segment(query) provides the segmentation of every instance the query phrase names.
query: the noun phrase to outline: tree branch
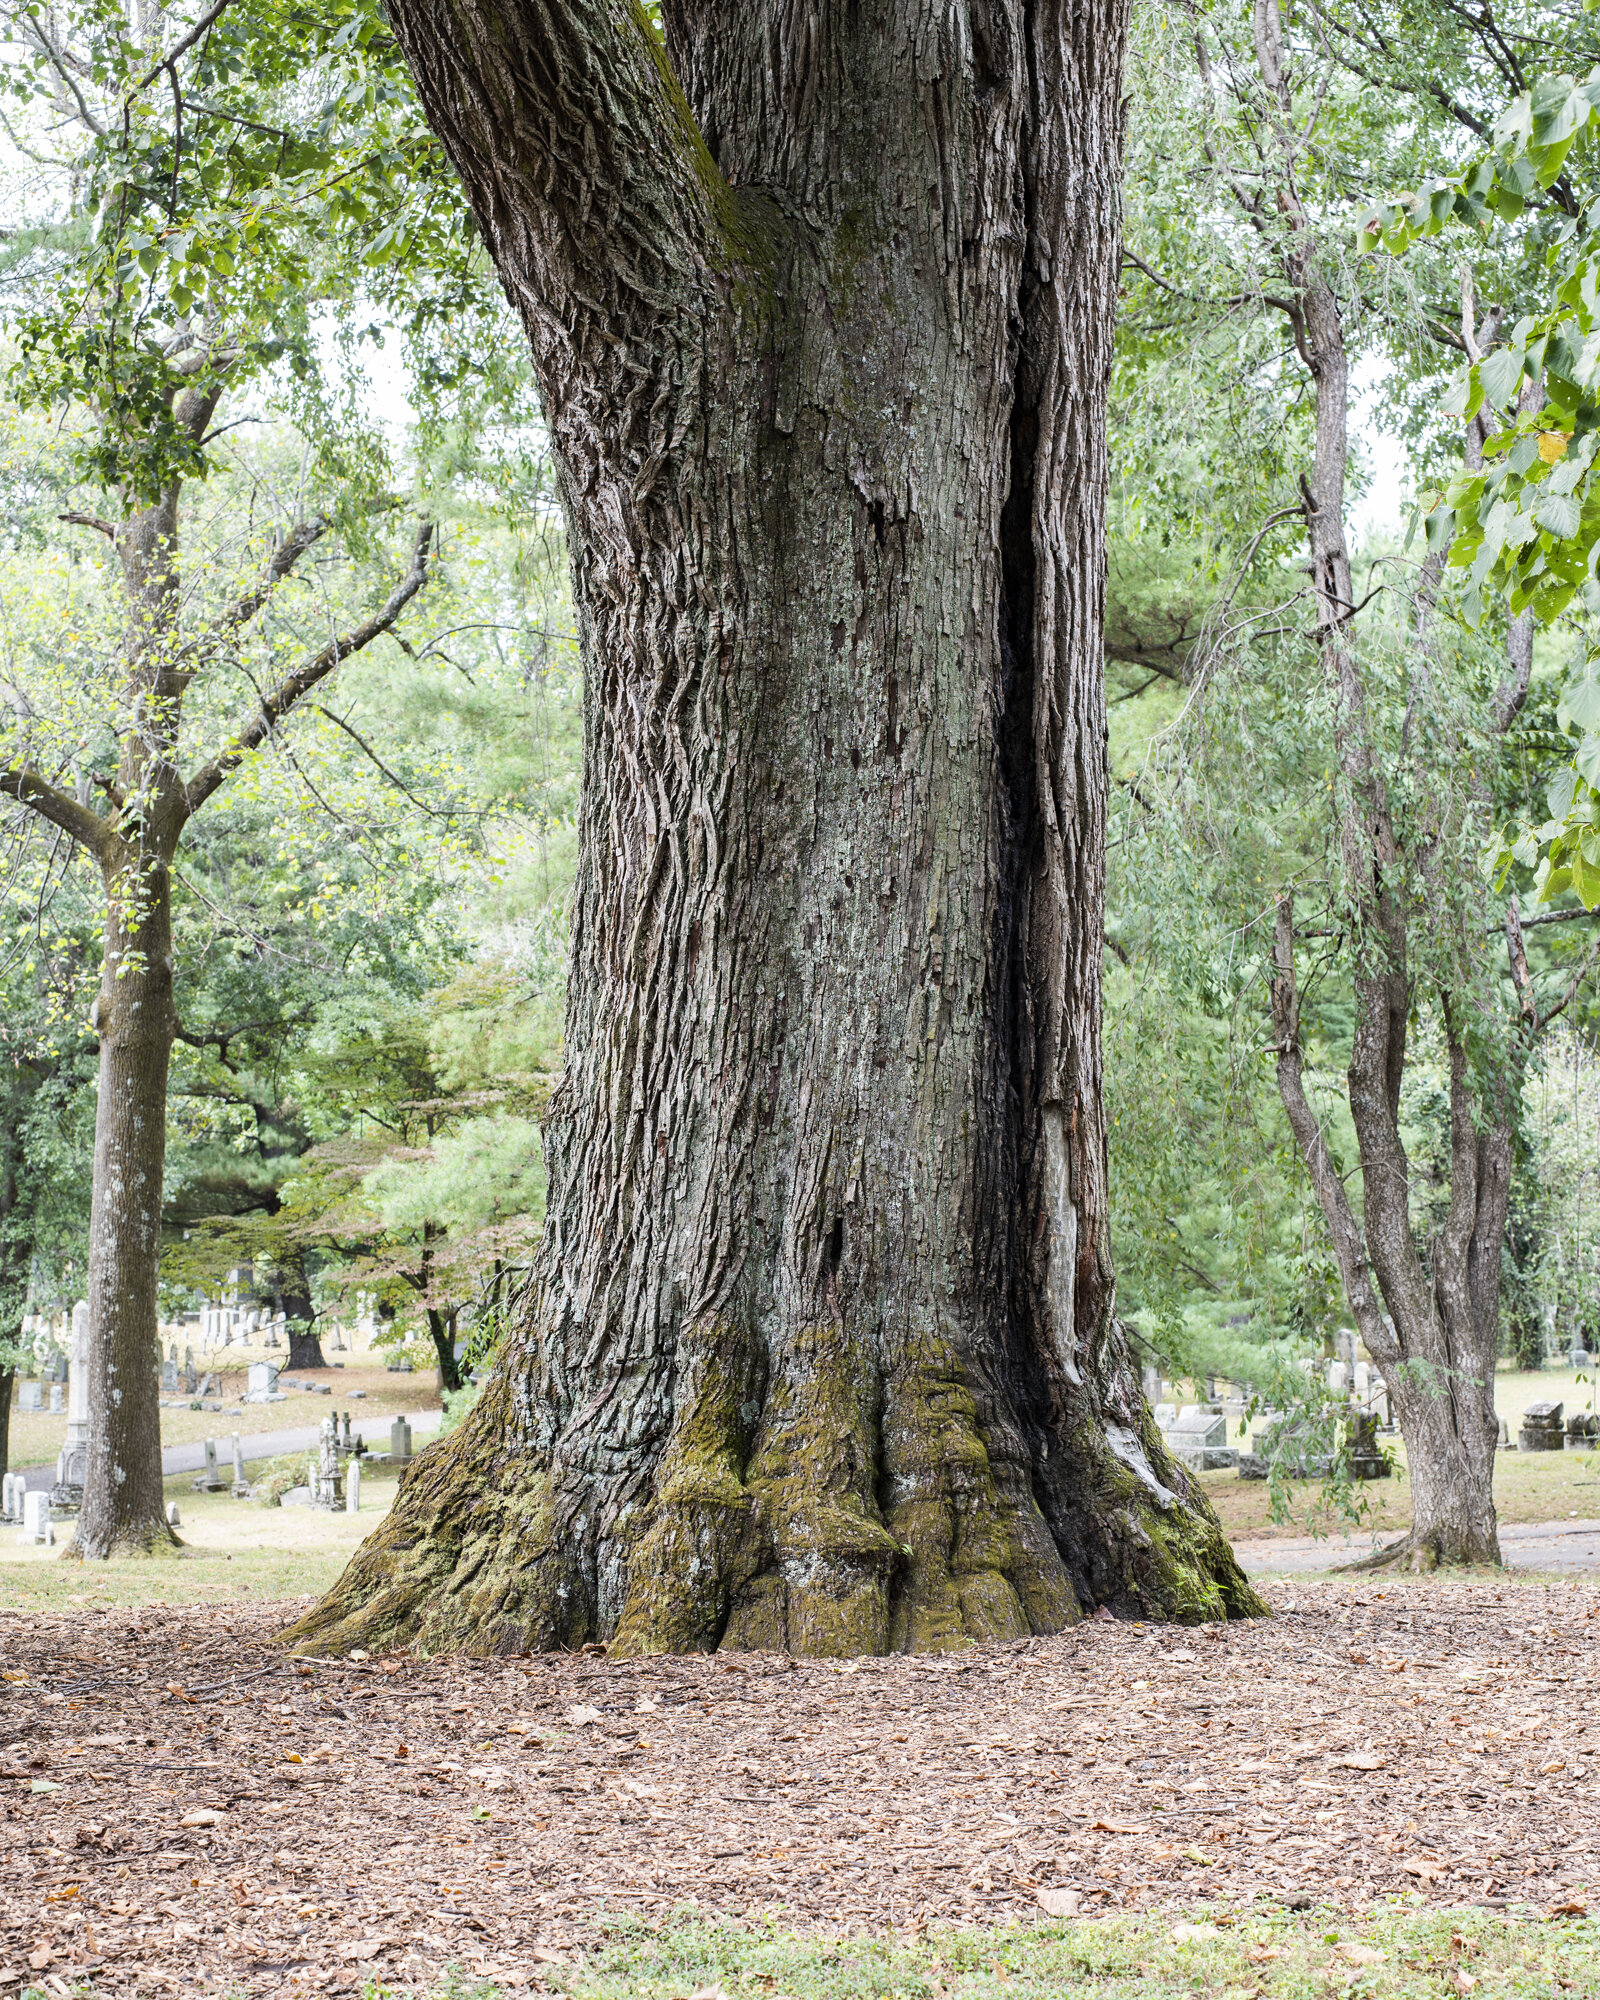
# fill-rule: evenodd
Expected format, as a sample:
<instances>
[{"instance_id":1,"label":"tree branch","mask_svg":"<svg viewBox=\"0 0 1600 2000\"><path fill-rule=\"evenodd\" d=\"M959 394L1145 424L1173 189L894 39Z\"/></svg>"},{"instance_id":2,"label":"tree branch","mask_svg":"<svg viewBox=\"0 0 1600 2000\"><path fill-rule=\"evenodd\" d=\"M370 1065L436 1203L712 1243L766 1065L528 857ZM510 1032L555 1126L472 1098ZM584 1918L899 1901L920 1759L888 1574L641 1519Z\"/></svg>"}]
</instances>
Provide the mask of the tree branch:
<instances>
[{"instance_id":1,"label":"tree branch","mask_svg":"<svg viewBox=\"0 0 1600 2000\"><path fill-rule=\"evenodd\" d=\"M115 836L109 824L93 811L24 766L19 769L0 770L0 795L6 795L65 832L98 859L102 859Z\"/></svg>"},{"instance_id":2,"label":"tree branch","mask_svg":"<svg viewBox=\"0 0 1600 2000\"><path fill-rule=\"evenodd\" d=\"M262 702L257 716L190 780L186 788L186 812L191 816L223 783L237 765L265 742L281 721L307 693L336 669L342 660L363 649L388 629L426 581L428 557L434 531L433 522L425 521L419 525L409 569L377 612L354 630L335 639L292 670Z\"/></svg>"}]
</instances>

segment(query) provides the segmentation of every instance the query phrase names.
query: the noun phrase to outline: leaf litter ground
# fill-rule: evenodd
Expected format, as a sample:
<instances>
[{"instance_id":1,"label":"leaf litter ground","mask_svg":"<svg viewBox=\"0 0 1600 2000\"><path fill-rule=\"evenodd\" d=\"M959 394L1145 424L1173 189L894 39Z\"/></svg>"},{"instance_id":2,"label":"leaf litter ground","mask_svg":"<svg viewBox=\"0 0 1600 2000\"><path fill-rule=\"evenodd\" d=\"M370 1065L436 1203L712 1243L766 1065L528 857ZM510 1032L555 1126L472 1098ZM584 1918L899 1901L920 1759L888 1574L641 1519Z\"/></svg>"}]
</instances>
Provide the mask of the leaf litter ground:
<instances>
[{"instance_id":1,"label":"leaf litter ground","mask_svg":"<svg viewBox=\"0 0 1600 2000\"><path fill-rule=\"evenodd\" d=\"M620 1914L756 1918L837 1936L1098 1913L1261 1906L1363 1909L1403 1893L1439 1909L1468 1904L1578 1919L1600 1884L1594 1769L1600 1738L1587 1715L1600 1635L1600 1589L1594 1582L1297 1580L1268 1585L1273 1620L1195 1630L1090 1620L1065 1635L946 1657L802 1663L767 1655L612 1662L597 1654L499 1659L293 1661L272 1636L296 1605L157 1609L0 1618L0 1787L8 1858L0 1907L0 1995L22 1989L258 1993L429 1984L449 1964L512 1987L541 1984Z\"/></svg>"}]
</instances>

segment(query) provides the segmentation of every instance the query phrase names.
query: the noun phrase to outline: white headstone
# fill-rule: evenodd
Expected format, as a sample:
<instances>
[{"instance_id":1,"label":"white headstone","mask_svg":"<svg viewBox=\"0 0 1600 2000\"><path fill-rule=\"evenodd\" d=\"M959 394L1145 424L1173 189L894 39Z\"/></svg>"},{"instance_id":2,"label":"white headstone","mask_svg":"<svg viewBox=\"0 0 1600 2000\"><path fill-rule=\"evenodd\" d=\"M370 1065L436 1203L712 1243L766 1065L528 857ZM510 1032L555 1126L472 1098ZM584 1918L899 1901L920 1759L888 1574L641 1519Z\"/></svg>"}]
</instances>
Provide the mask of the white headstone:
<instances>
[{"instance_id":1,"label":"white headstone","mask_svg":"<svg viewBox=\"0 0 1600 2000\"><path fill-rule=\"evenodd\" d=\"M1330 1393L1336 1396L1343 1396L1349 1393L1351 1378L1350 1365L1342 1360L1335 1360L1329 1364L1327 1372L1327 1385Z\"/></svg>"},{"instance_id":2,"label":"white headstone","mask_svg":"<svg viewBox=\"0 0 1600 2000\"><path fill-rule=\"evenodd\" d=\"M49 1396L49 1410L51 1414L61 1414L64 1409L64 1391L61 1383L57 1382L50 1385Z\"/></svg>"},{"instance_id":3,"label":"white headstone","mask_svg":"<svg viewBox=\"0 0 1600 2000\"><path fill-rule=\"evenodd\" d=\"M43 1543L48 1546L54 1543L53 1525L50 1519L50 1495L42 1489L25 1493L23 1504L23 1530L19 1538L24 1545Z\"/></svg>"},{"instance_id":4,"label":"white headstone","mask_svg":"<svg viewBox=\"0 0 1600 2000\"><path fill-rule=\"evenodd\" d=\"M397 1461L409 1461L412 1455L412 1439L411 1428L405 1416L395 1417L391 1425L390 1458Z\"/></svg>"},{"instance_id":5,"label":"white headstone","mask_svg":"<svg viewBox=\"0 0 1600 2000\"><path fill-rule=\"evenodd\" d=\"M176 1528L180 1525L180 1516L178 1504L174 1501L167 1504L166 1516L169 1527Z\"/></svg>"},{"instance_id":6,"label":"white headstone","mask_svg":"<svg viewBox=\"0 0 1600 2000\"><path fill-rule=\"evenodd\" d=\"M18 1384L18 1407L20 1413L39 1413L43 1407L43 1384L36 1380L25 1380Z\"/></svg>"},{"instance_id":7,"label":"white headstone","mask_svg":"<svg viewBox=\"0 0 1600 2000\"><path fill-rule=\"evenodd\" d=\"M359 1512L362 1472L360 1459L352 1457L347 1465L345 1474L346 1488L346 1512L353 1514Z\"/></svg>"}]
</instances>

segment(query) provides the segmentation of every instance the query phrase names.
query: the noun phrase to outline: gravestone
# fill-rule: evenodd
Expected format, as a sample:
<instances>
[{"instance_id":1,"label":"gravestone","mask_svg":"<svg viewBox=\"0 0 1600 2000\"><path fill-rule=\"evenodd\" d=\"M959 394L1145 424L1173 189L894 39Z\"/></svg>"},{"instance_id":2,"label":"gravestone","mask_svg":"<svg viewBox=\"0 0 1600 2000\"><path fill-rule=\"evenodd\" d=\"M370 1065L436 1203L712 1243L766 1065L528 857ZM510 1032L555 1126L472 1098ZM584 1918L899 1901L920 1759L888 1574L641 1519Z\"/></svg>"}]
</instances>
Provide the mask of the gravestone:
<instances>
[{"instance_id":1,"label":"gravestone","mask_svg":"<svg viewBox=\"0 0 1600 2000\"><path fill-rule=\"evenodd\" d=\"M226 1489L226 1482L219 1471L216 1442L213 1438L209 1438L204 1441L205 1462L202 1470L193 1480L193 1490L203 1492L220 1492Z\"/></svg>"},{"instance_id":2,"label":"gravestone","mask_svg":"<svg viewBox=\"0 0 1600 2000\"><path fill-rule=\"evenodd\" d=\"M351 1427L351 1414L347 1411L336 1418L339 1428L339 1449L344 1454L349 1454L352 1448Z\"/></svg>"},{"instance_id":3,"label":"gravestone","mask_svg":"<svg viewBox=\"0 0 1600 2000\"><path fill-rule=\"evenodd\" d=\"M1508 1423L1504 1417L1499 1417L1497 1421L1497 1449L1506 1450L1511 1448Z\"/></svg>"},{"instance_id":4,"label":"gravestone","mask_svg":"<svg viewBox=\"0 0 1600 2000\"><path fill-rule=\"evenodd\" d=\"M87 1466L89 1431L89 1380L90 1310L86 1301L79 1301L72 1311L67 1404L68 1420L66 1434L56 1467L56 1478L50 1497L53 1505L67 1509L80 1506Z\"/></svg>"},{"instance_id":5,"label":"gravestone","mask_svg":"<svg viewBox=\"0 0 1600 2000\"><path fill-rule=\"evenodd\" d=\"M169 1527L176 1529L180 1524L180 1516L178 1504L174 1501L167 1504L166 1516Z\"/></svg>"},{"instance_id":6,"label":"gravestone","mask_svg":"<svg viewBox=\"0 0 1600 2000\"><path fill-rule=\"evenodd\" d=\"M392 1462L408 1463L412 1456L412 1429L404 1416L393 1419L391 1426L389 1457Z\"/></svg>"},{"instance_id":7,"label":"gravestone","mask_svg":"<svg viewBox=\"0 0 1600 2000\"><path fill-rule=\"evenodd\" d=\"M161 1392L166 1395L176 1395L179 1389L178 1370L175 1361L168 1359L162 1363L161 1380Z\"/></svg>"},{"instance_id":8,"label":"gravestone","mask_svg":"<svg viewBox=\"0 0 1600 2000\"><path fill-rule=\"evenodd\" d=\"M1227 1425L1225 1416L1190 1406L1181 1412L1176 1423L1167 1429L1164 1436L1169 1451L1192 1470L1210 1470L1231 1467L1237 1465L1237 1451L1227 1446Z\"/></svg>"},{"instance_id":9,"label":"gravestone","mask_svg":"<svg viewBox=\"0 0 1600 2000\"><path fill-rule=\"evenodd\" d=\"M347 1465L345 1475L345 1503L347 1512L353 1514L360 1512L360 1498L362 1478L362 1468L360 1458L354 1456Z\"/></svg>"},{"instance_id":10,"label":"gravestone","mask_svg":"<svg viewBox=\"0 0 1600 2000\"><path fill-rule=\"evenodd\" d=\"M1567 1450L1593 1450L1600 1437L1600 1417L1586 1412L1576 1412L1566 1417L1564 1443Z\"/></svg>"},{"instance_id":11,"label":"gravestone","mask_svg":"<svg viewBox=\"0 0 1600 2000\"><path fill-rule=\"evenodd\" d=\"M1581 1344L1574 1345L1567 1355L1568 1363L1572 1368L1586 1370L1594 1366L1594 1356Z\"/></svg>"},{"instance_id":12,"label":"gravestone","mask_svg":"<svg viewBox=\"0 0 1600 2000\"><path fill-rule=\"evenodd\" d=\"M18 1540L25 1545L36 1545L41 1543L51 1547L54 1543L53 1525L50 1518L50 1495L42 1489L25 1493L23 1501L23 1528Z\"/></svg>"},{"instance_id":13,"label":"gravestone","mask_svg":"<svg viewBox=\"0 0 1600 2000\"><path fill-rule=\"evenodd\" d=\"M1145 1399L1152 1407L1161 1400L1162 1380L1160 1370L1152 1365L1146 1365L1142 1370L1142 1388Z\"/></svg>"},{"instance_id":14,"label":"gravestone","mask_svg":"<svg viewBox=\"0 0 1600 2000\"><path fill-rule=\"evenodd\" d=\"M186 1347L184 1352L183 1379L185 1392L191 1396L195 1395L197 1384L196 1372L192 1348Z\"/></svg>"},{"instance_id":15,"label":"gravestone","mask_svg":"<svg viewBox=\"0 0 1600 2000\"><path fill-rule=\"evenodd\" d=\"M1351 1365L1342 1360L1335 1360L1329 1364L1327 1372L1327 1386L1330 1394L1339 1397L1347 1397L1351 1386Z\"/></svg>"},{"instance_id":16,"label":"gravestone","mask_svg":"<svg viewBox=\"0 0 1600 2000\"><path fill-rule=\"evenodd\" d=\"M216 1374L208 1371L199 1381L197 1387L190 1392L199 1399L216 1396L220 1393Z\"/></svg>"},{"instance_id":17,"label":"gravestone","mask_svg":"<svg viewBox=\"0 0 1600 2000\"><path fill-rule=\"evenodd\" d=\"M1562 1402L1540 1401L1529 1405L1523 1416L1519 1434L1519 1449L1524 1452L1559 1451L1564 1448L1563 1407Z\"/></svg>"},{"instance_id":18,"label":"gravestone","mask_svg":"<svg viewBox=\"0 0 1600 2000\"><path fill-rule=\"evenodd\" d=\"M250 1363L248 1374L248 1388L244 1400L250 1402L267 1402L275 1400L287 1400L286 1396L279 1388L279 1370L274 1364L263 1362Z\"/></svg>"},{"instance_id":19,"label":"gravestone","mask_svg":"<svg viewBox=\"0 0 1600 2000\"><path fill-rule=\"evenodd\" d=\"M324 1419L321 1426L318 1458L312 1463L312 1507L326 1511L340 1508L343 1498L340 1487L336 1420L331 1416Z\"/></svg>"},{"instance_id":20,"label":"gravestone","mask_svg":"<svg viewBox=\"0 0 1600 2000\"><path fill-rule=\"evenodd\" d=\"M1353 1415L1350 1422L1345 1455L1351 1478L1362 1480L1386 1478L1392 1475L1392 1467L1377 1443L1377 1418L1367 1411Z\"/></svg>"},{"instance_id":21,"label":"gravestone","mask_svg":"<svg viewBox=\"0 0 1600 2000\"><path fill-rule=\"evenodd\" d=\"M234 1497L249 1498L251 1493L250 1485L246 1476L240 1434L236 1432L231 1434L233 1470L232 1492Z\"/></svg>"},{"instance_id":22,"label":"gravestone","mask_svg":"<svg viewBox=\"0 0 1600 2000\"><path fill-rule=\"evenodd\" d=\"M0 1518L7 1524L21 1525L23 1501L27 1485L22 1475L6 1472L0 1482Z\"/></svg>"},{"instance_id":23,"label":"gravestone","mask_svg":"<svg viewBox=\"0 0 1600 2000\"><path fill-rule=\"evenodd\" d=\"M40 1413L43 1408L43 1384L36 1380L24 1380L18 1384L18 1405L19 1413Z\"/></svg>"},{"instance_id":24,"label":"gravestone","mask_svg":"<svg viewBox=\"0 0 1600 2000\"><path fill-rule=\"evenodd\" d=\"M50 1414L61 1414L64 1409L64 1391L63 1386L59 1381L50 1383L49 1410Z\"/></svg>"}]
</instances>

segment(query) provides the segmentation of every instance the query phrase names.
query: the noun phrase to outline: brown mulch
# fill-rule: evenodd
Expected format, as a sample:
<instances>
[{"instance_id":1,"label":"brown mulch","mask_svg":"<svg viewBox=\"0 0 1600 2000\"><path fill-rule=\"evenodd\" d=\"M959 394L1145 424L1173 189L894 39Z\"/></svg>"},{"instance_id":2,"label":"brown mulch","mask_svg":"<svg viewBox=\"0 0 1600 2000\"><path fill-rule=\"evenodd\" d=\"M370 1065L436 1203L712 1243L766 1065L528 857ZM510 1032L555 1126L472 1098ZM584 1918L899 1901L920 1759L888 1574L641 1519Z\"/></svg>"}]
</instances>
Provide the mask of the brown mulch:
<instances>
[{"instance_id":1,"label":"brown mulch","mask_svg":"<svg viewBox=\"0 0 1600 2000\"><path fill-rule=\"evenodd\" d=\"M455 1963L520 1986L584 1943L602 1911L777 1913L800 1925L853 1928L1037 1916L1040 1889L1075 1890L1082 1910L1313 1896L1353 1906L1406 1890L1431 1900L1558 1907L1600 1892L1591 1690L1600 1648L1600 1586L1581 1583L1300 1581L1271 1585L1273 1621L1196 1631L1089 1621L1065 1635L951 1657L800 1663L765 1655L613 1663L595 1654L494 1661L289 1661L270 1636L291 1605L0 1617L0 1871L0 1991L93 1973L99 1991L354 1991L373 1970L400 1985Z\"/></svg>"}]
</instances>

